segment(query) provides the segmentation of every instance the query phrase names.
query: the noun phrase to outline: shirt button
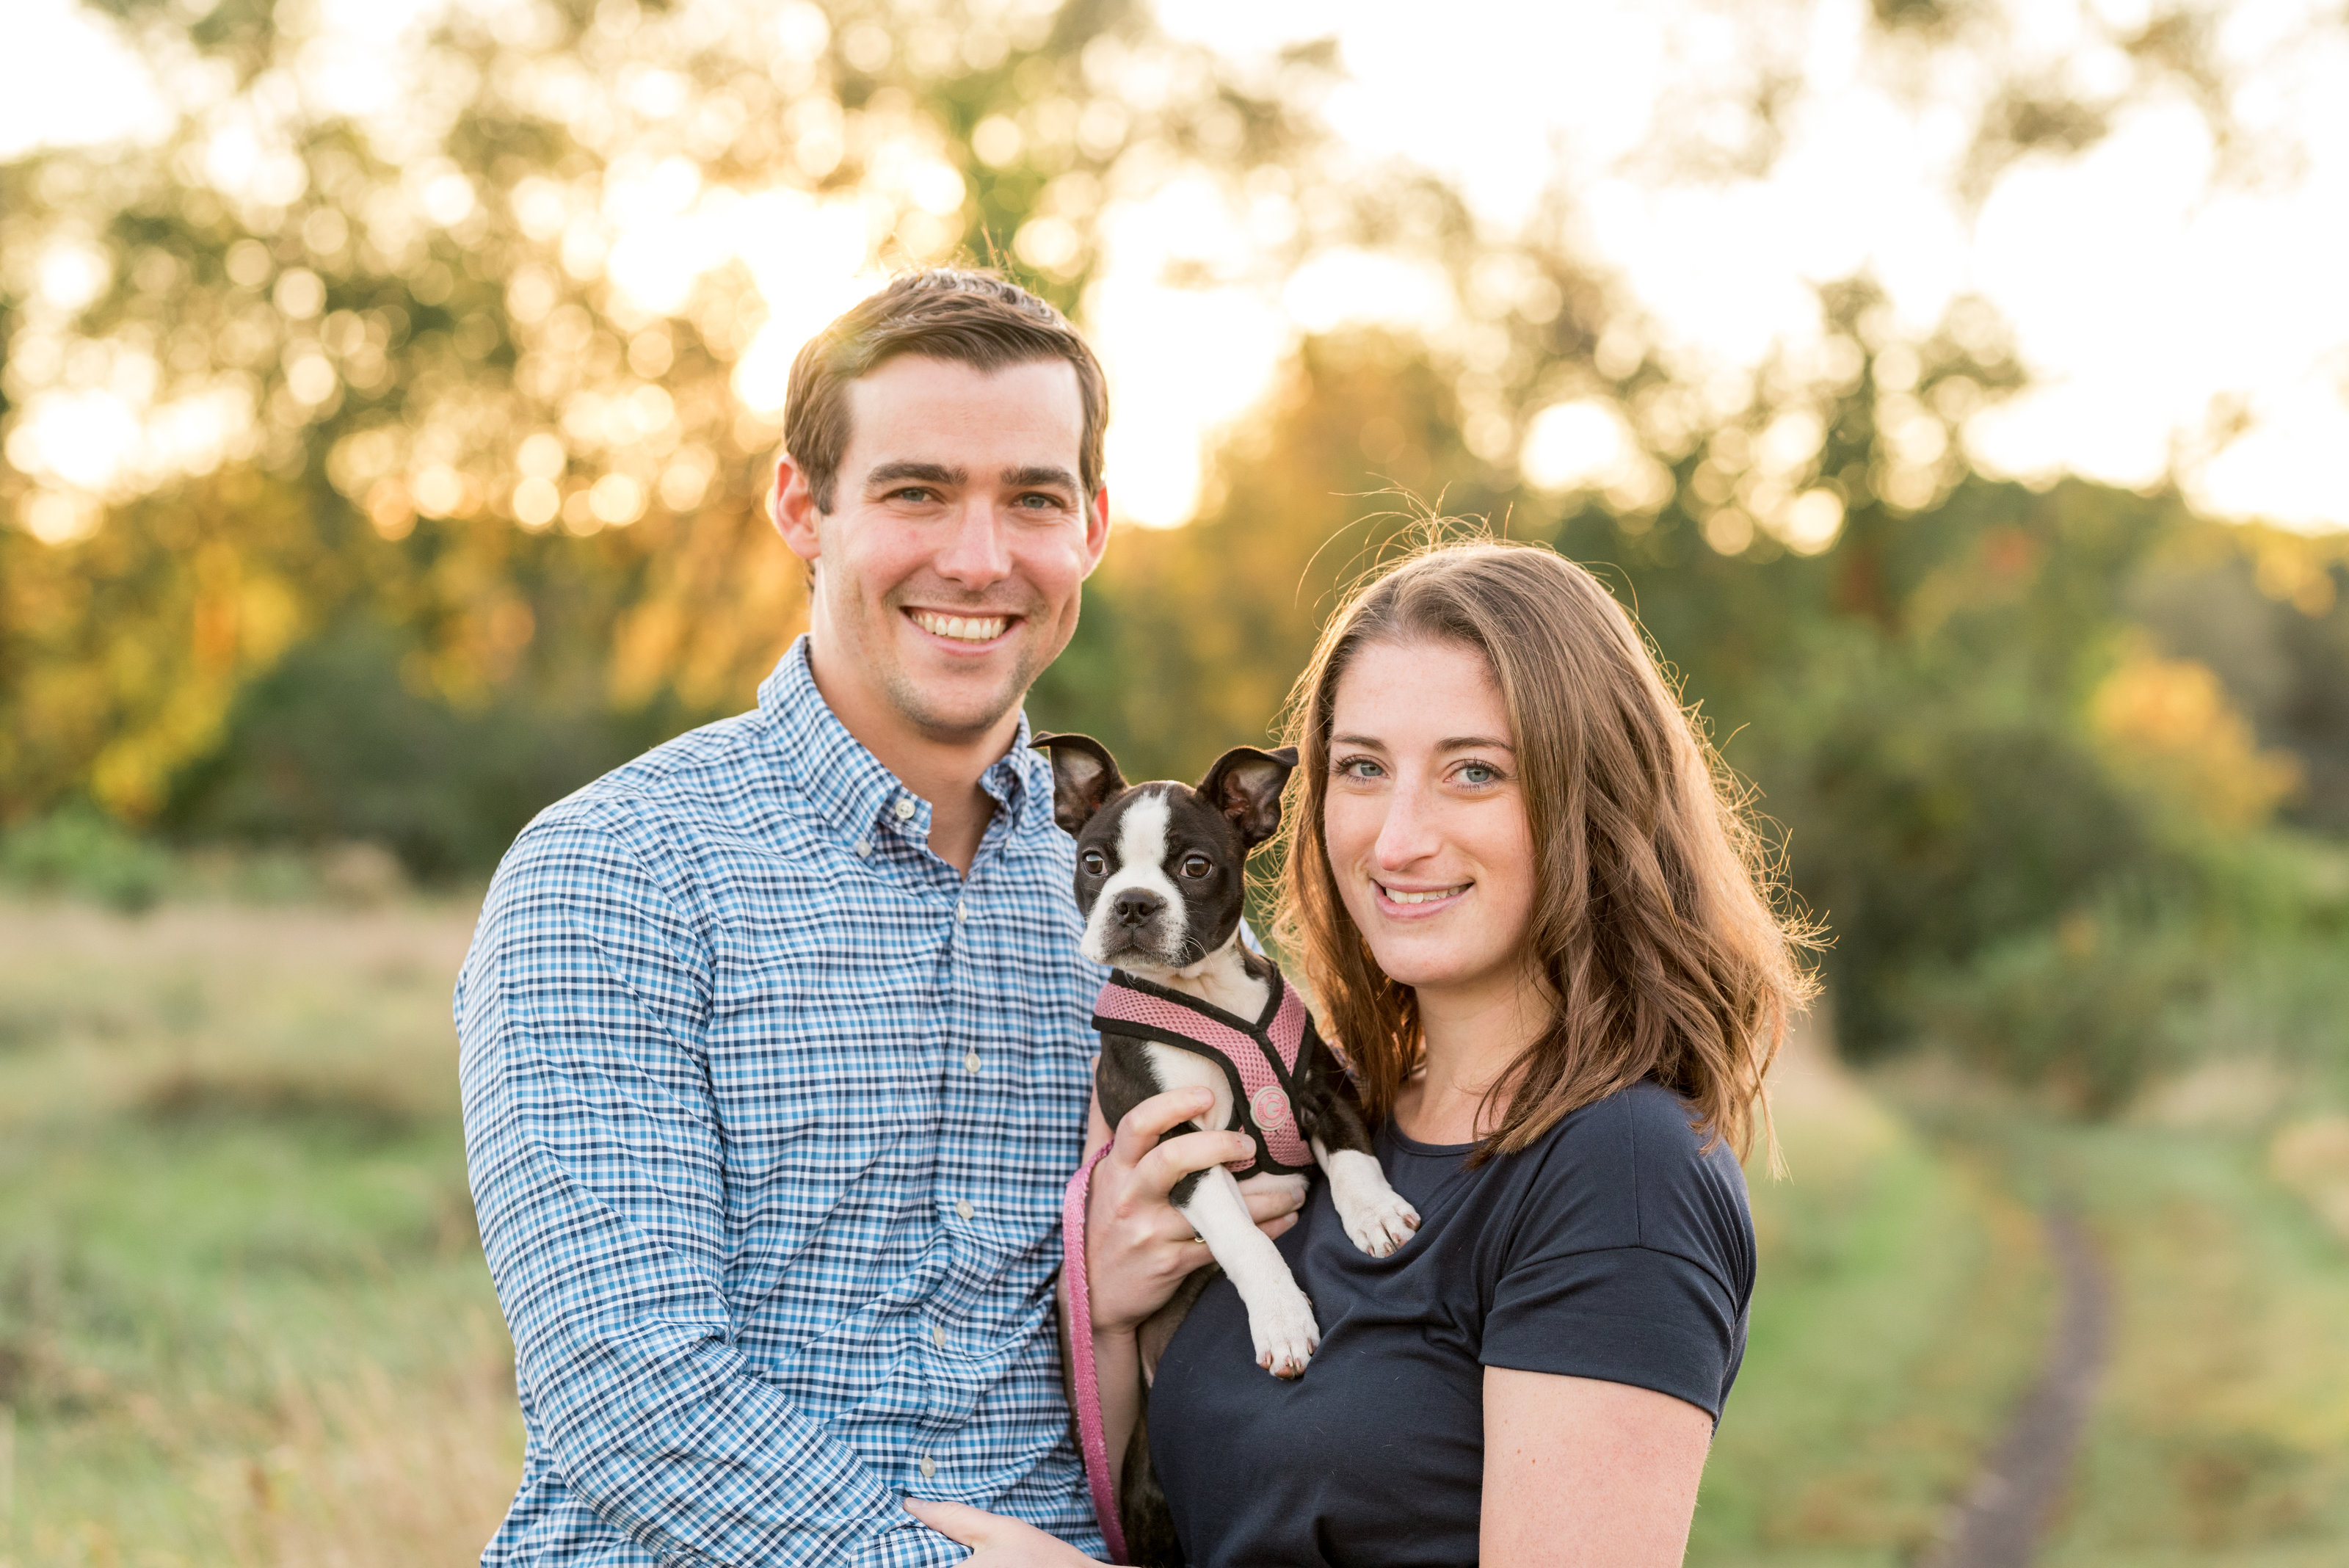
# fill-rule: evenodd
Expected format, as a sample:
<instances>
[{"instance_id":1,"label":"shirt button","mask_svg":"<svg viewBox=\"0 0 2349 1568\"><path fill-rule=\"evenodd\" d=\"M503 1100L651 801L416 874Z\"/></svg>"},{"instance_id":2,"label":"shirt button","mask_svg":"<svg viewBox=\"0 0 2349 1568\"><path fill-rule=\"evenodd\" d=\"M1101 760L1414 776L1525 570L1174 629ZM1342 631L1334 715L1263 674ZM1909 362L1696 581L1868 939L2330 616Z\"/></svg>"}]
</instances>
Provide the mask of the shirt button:
<instances>
[{"instance_id":1,"label":"shirt button","mask_svg":"<svg viewBox=\"0 0 2349 1568\"><path fill-rule=\"evenodd\" d=\"M976 1050L970 1050L963 1059L963 1064L967 1071L974 1074L981 1070L981 1057Z\"/></svg>"},{"instance_id":2,"label":"shirt button","mask_svg":"<svg viewBox=\"0 0 2349 1568\"><path fill-rule=\"evenodd\" d=\"M926 1454L919 1459L918 1468L924 1479L934 1478L937 1468L936 1459Z\"/></svg>"},{"instance_id":3,"label":"shirt button","mask_svg":"<svg viewBox=\"0 0 2349 1568\"><path fill-rule=\"evenodd\" d=\"M954 912L956 919L959 922L964 922L968 920L968 917L967 906L959 900L955 907Z\"/></svg>"},{"instance_id":4,"label":"shirt button","mask_svg":"<svg viewBox=\"0 0 2349 1568\"><path fill-rule=\"evenodd\" d=\"M861 857L869 856L872 848L869 839L860 838L854 845L854 853Z\"/></svg>"},{"instance_id":5,"label":"shirt button","mask_svg":"<svg viewBox=\"0 0 2349 1568\"><path fill-rule=\"evenodd\" d=\"M947 1342L947 1334L942 1325L934 1325L931 1334L934 1345L943 1348Z\"/></svg>"},{"instance_id":6,"label":"shirt button","mask_svg":"<svg viewBox=\"0 0 2349 1568\"><path fill-rule=\"evenodd\" d=\"M956 1206L956 1211L960 1219L967 1220L972 1219L975 1213L975 1207L968 1199L958 1200Z\"/></svg>"},{"instance_id":7,"label":"shirt button","mask_svg":"<svg viewBox=\"0 0 2349 1568\"><path fill-rule=\"evenodd\" d=\"M910 819L915 815L916 807L914 799L908 795L900 795L894 805L895 815L901 821Z\"/></svg>"}]
</instances>

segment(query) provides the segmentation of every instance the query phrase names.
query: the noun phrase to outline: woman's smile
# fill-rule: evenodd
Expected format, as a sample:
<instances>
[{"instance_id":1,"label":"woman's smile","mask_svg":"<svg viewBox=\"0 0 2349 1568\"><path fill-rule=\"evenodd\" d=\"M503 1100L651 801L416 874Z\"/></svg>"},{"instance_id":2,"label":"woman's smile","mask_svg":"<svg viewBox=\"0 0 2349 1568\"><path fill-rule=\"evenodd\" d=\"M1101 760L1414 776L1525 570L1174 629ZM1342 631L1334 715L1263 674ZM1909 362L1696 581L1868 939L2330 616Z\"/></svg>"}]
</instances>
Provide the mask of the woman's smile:
<instances>
[{"instance_id":1,"label":"woman's smile","mask_svg":"<svg viewBox=\"0 0 2349 1568\"><path fill-rule=\"evenodd\" d=\"M1398 886L1373 881L1382 907L1381 911L1394 918L1420 918L1436 913L1468 892L1473 884L1465 882L1453 886L1423 889L1410 889Z\"/></svg>"}]
</instances>

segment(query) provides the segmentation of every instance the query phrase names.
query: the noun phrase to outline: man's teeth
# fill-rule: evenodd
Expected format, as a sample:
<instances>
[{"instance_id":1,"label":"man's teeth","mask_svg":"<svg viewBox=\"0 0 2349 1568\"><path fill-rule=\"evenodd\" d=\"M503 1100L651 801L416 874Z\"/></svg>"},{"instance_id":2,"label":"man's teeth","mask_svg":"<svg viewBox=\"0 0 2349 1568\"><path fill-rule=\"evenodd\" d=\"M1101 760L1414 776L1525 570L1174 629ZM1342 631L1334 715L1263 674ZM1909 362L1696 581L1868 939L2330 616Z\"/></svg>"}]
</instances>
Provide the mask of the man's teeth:
<instances>
[{"instance_id":1,"label":"man's teeth","mask_svg":"<svg viewBox=\"0 0 2349 1568\"><path fill-rule=\"evenodd\" d=\"M930 612L914 611L911 617L918 626L933 634L955 639L977 642L991 640L1000 636L1008 626L1008 617L969 618L939 615Z\"/></svg>"},{"instance_id":2,"label":"man's teeth","mask_svg":"<svg viewBox=\"0 0 2349 1568\"><path fill-rule=\"evenodd\" d=\"M1444 900L1464 892L1468 885L1464 884L1453 888L1422 892L1407 892L1391 888L1381 888L1391 901L1402 905L1418 905Z\"/></svg>"}]
</instances>

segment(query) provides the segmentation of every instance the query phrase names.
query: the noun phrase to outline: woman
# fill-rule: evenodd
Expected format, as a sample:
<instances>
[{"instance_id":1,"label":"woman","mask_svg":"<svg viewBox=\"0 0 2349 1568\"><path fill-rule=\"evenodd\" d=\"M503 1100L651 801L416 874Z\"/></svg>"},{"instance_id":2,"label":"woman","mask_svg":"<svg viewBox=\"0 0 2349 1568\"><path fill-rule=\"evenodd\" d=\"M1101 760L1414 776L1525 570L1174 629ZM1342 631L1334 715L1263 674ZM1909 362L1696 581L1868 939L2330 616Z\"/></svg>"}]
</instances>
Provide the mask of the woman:
<instances>
[{"instance_id":1,"label":"woman","mask_svg":"<svg viewBox=\"0 0 2349 1568\"><path fill-rule=\"evenodd\" d=\"M1417 1236L1384 1260L1354 1249L1320 1187L1280 1247L1315 1306L1324 1338L1305 1377L1282 1383L1254 1366L1245 1313L1227 1281L1207 1289L1164 1354L1147 1398L1152 1453L1192 1563L1678 1563L1709 1441L1741 1358L1754 1250L1737 1156L1751 1145L1763 1075L1809 983L1793 953L1801 937L1774 912L1757 840L1626 613L1588 573L1539 548L1476 543L1425 550L1358 592L1326 628L1291 712L1303 785L1284 873L1282 927L1332 1038L1347 1049L1390 1179L1423 1216ZM1198 1248L1164 1195L1182 1170L1235 1156L1226 1133L1152 1143L1190 1106L1138 1106L1095 1176L1089 1230L1095 1345L1103 1380L1137 1366L1133 1330L1198 1261ZM981 1533L979 1562L1028 1560L1015 1539Z\"/></svg>"}]
</instances>

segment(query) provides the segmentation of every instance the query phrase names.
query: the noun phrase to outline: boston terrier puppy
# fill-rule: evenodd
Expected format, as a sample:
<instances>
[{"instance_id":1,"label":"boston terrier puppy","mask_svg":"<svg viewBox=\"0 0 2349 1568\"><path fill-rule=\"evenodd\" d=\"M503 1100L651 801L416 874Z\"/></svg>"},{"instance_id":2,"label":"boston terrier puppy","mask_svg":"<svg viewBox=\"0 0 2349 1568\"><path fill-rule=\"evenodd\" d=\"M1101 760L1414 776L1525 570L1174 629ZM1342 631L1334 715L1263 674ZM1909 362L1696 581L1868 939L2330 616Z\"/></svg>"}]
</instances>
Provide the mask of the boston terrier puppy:
<instances>
[{"instance_id":1,"label":"boston terrier puppy","mask_svg":"<svg viewBox=\"0 0 2349 1568\"><path fill-rule=\"evenodd\" d=\"M1300 996L1240 939L1247 854L1275 834L1296 751L1237 747L1219 758L1195 787L1167 780L1128 786L1108 749L1083 734L1051 734L1031 742L1051 757L1057 823L1077 838L1075 896L1086 920L1081 951L1116 971L1095 1008L1102 1042L1095 1082L1102 1112L1112 1127L1140 1101L1172 1089L1204 1086L1215 1098L1206 1116L1169 1131L1244 1130L1257 1145L1253 1158L1183 1177L1170 1197L1237 1288L1247 1311L1257 1364L1281 1378L1301 1376L1319 1341L1312 1309L1275 1246L1251 1220L1237 1179L1261 1171L1299 1172L1319 1164L1349 1238L1370 1256L1385 1257L1410 1239L1421 1218L1384 1178L1342 1067L1315 1032ZM1147 1368L1173 1331L1156 1318L1143 1334ZM1185 1310L1208 1275L1203 1269L1169 1305Z\"/></svg>"}]
</instances>

